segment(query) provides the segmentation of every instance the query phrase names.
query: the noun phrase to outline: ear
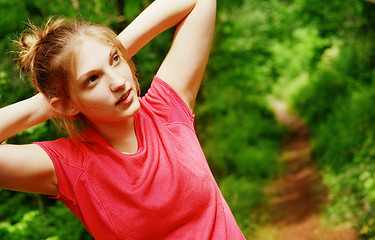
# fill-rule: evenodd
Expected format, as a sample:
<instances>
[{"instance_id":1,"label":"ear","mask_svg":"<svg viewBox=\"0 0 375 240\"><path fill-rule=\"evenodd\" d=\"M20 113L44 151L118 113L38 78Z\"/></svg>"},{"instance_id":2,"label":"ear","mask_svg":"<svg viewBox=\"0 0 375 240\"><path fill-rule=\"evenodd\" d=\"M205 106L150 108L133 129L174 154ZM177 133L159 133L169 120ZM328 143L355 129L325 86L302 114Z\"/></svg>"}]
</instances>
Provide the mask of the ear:
<instances>
[{"instance_id":1,"label":"ear","mask_svg":"<svg viewBox=\"0 0 375 240\"><path fill-rule=\"evenodd\" d=\"M62 99L58 97L52 97L54 98L50 99L50 105L51 105L53 110L59 115L63 117L72 117L80 113L80 111L73 105L72 105L69 101L67 105L64 105Z\"/></svg>"}]
</instances>

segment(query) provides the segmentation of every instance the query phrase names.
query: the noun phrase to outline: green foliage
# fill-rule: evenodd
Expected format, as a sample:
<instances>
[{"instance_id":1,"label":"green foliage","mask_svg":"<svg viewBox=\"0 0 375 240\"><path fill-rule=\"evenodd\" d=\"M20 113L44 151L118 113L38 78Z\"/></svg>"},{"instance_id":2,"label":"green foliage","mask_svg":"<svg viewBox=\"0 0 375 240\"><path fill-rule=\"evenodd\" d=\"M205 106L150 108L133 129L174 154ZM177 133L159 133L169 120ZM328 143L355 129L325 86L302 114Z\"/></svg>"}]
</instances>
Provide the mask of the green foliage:
<instances>
[{"instance_id":1,"label":"green foliage","mask_svg":"<svg viewBox=\"0 0 375 240\"><path fill-rule=\"evenodd\" d=\"M21 219L24 213L30 211L34 206L35 208L35 201L32 194L27 194L12 192L10 191L0 190L0 202L3 204L0 204L0 219L2 220L6 218L8 222L16 222L20 219Z\"/></svg>"},{"instance_id":2,"label":"green foliage","mask_svg":"<svg viewBox=\"0 0 375 240\"><path fill-rule=\"evenodd\" d=\"M311 128L311 132L313 136L314 156L321 169L325 182L330 190L330 204L326 210L327 222L333 223L350 222L356 226L363 239L371 239L375 237L374 229L375 213L374 215L375 185L374 140L373 135L375 128L375 114L373 110L375 103L374 81L375 77L375 45L373 41L375 34L373 27L375 23L374 13L375 5L367 1L345 1L315 2L307 0L296 1L300 7L300 11L303 16L302 21L307 22L318 30L318 38L323 39L324 50L315 57L315 64L310 64L305 84L294 93L291 99L297 112L303 116Z\"/></svg>"},{"instance_id":3,"label":"green foliage","mask_svg":"<svg viewBox=\"0 0 375 240\"><path fill-rule=\"evenodd\" d=\"M42 209L36 209L31 205L26 202L22 203L12 203L16 198L15 197L0 201L6 205L9 209L12 205L16 207L21 207L21 209L14 208L9 210L16 212L16 216L8 217L7 220L0 223L0 239L18 240L31 239L29 240L52 239L69 239L74 240L93 239L83 227L79 221L61 202L49 205L45 210L44 207L44 203L40 202ZM29 194L15 194L19 198L26 198L32 196ZM35 200L41 201L40 195L33 195ZM5 195L9 195L7 191L2 191Z\"/></svg>"},{"instance_id":4,"label":"green foliage","mask_svg":"<svg viewBox=\"0 0 375 240\"><path fill-rule=\"evenodd\" d=\"M46 211L46 217L49 216L46 220L46 225L47 223L46 229L48 229L48 236L53 236L60 240L68 239L85 240L93 240L93 239L84 228L79 220L71 213L69 209L64 206L60 201L54 205L50 206ZM55 221L58 219L60 221Z\"/></svg>"},{"instance_id":5,"label":"green foliage","mask_svg":"<svg viewBox=\"0 0 375 240\"><path fill-rule=\"evenodd\" d=\"M0 235L5 239L35 239L34 236L35 236L33 232L29 232L28 229L30 226L34 225L36 217L39 215L39 211L32 211L27 213L23 216L23 217L18 223L13 225L8 222L2 222L0 225Z\"/></svg>"},{"instance_id":6,"label":"green foliage","mask_svg":"<svg viewBox=\"0 0 375 240\"><path fill-rule=\"evenodd\" d=\"M201 140L207 158L215 175L219 177L234 173L239 176L248 176L252 179L268 178L275 174L277 167L277 158L280 140L284 132L275 122L274 117L267 103L267 96L271 91L273 82L272 73L271 50L268 44L269 39L264 36L273 31L269 26L267 11L270 5L249 1L240 6L236 6L229 10L218 13L218 31L210 61L207 70L207 74L201 90L196 109L197 121L197 131Z\"/></svg>"},{"instance_id":7,"label":"green foliage","mask_svg":"<svg viewBox=\"0 0 375 240\"><path fill-rule=\"evenodd\" d=\"M311 86L311 80L309 77L309 72L315 67L320 56L320 52L327 47L329 41L319 36L318 29L314 26L303 27L299 27L293 30L291 36L284 40L275 41L272 46L272 54L277 81L273 86L273 95L290 102L296 94L298 98L298 103L301 104L300 95L304 95L300 91L307 86Z\"/></svg>"},{"instance_id":8,"label":"green foliage","mask_svg":"<svg viewBox=\"0 0 375 240\"><path fill-rule=\"evenodd\" d=\"M220 187L221 191L229 206L231 206L231 210L236 220L243 232L246 237L251 228L252 224L257 218L256 214L253 212L255 208L259 206L262 200L262 194L260 186L263 186L264 183L260 181L254 181L254 179L250 177L250 178L243 177L239 178L233 174L222 179L220 183Z\"/></svg>"},{"instance_id":9,"label":"green foliage","mask_svg":"<svg viewBox=\"0 0 375 240\"><path fill-rule=\"evenodd\" d=\"M356 168L348 167L339 173L333 172L326 172L324 180L330 190L329 199L331 204L325 211L326 221L332 224L338 224L342 222L349 222L355 225L360 235L366 239L374 236L374 218L375 190L375 163L364 162L366 163L358 163Z\"/></svg>"},{"instance_id":10,"label":"green foliage","mask_svg":"<svg viewBox=\"0 0 375 240\"><path fill-rule=\"evenodd\" d=\"M212 170L219 183L222 192L233 212L238 223L245 235L251 231L259 217L255 210L262 202L262 189L266 182L277 174L279 170L278 156L285 130L277 124L268 103L268 97L271 93L276 80L275 63L272 58L273 52L273 44L277 41L274 26L284 12L278 13L280 9L287 11L286 5L277 1L266 2L252 1L235 1L229 9L223 9L224 1L218 1L219 10L217 26L213 49L195 110L197 132L206 156Z\"/></svg>"},{"instance_id":11,"label":"green foliage","mask_svg":"<svg viewBox=\"0 0 375 240\"><path fill-rule=\"evenodd\" d=\"M338 168L341 170L337 172L337 166L330 171L326 171L325 177L324 181L330 189L330 194L329 196L331 204L326 210L325 214L327 219L332 223L339 223L343 221L347 221L356 224L360 235L366 239L370 239L375 236L374 230L375 218L374 212L375 196L375 150L374 146L375 140L373 131L365 135L361 145L354 153L350 164L344 162L344 167Z\"/></svg>"},{"instance_id":12,"label":"green foliage","mask_svg":"<svg viewBox=\"0 0 375 240\"><path fill-rule=\"evenodd\" d=\"M316 130L315 147L317 154L319 163L326 164L331 168L340 171L340 166L353 163L354 157L360 150L366 140L366 136L375 131L375 127L373 121L375 118L375 114L371 109L375 103L374 99L375 93L366 89L363 89L352 92L348 99L342 100L340 105L336 107L335 111L331 114L329 116L325 122L320 124Z\"/></svg>"}]
</instances>

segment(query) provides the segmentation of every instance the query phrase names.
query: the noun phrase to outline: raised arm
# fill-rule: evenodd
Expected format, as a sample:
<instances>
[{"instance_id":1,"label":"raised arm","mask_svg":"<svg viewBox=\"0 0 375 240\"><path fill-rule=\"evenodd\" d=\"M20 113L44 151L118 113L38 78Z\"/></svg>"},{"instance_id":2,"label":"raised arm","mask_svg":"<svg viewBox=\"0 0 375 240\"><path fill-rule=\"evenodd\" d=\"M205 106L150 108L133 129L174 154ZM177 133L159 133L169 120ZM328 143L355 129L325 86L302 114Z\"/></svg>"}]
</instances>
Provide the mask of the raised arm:
<instances>
[{"instance_id":1,"label":"raised arm","mask_svg":"<svg viewBox=\"0 0 375 240\"><path fill-rule=\"evenodd\" d=\"M58 194L56 177L53 164L47 154L38 146L34 144L24 145L16 145L0 144L0 188L12 190L56 195ZM28 128L49 119L49 111L45 99L42 94L38 94L28 99L0 109L0 140L3 141L17 133Z\"/></svg>"},{"instance_id":2,"label":"raised arm","mask_svg":"<svg viewBox=\"0 0 375 240\"><path fill-rule=\"evenodd\" d=\"M119 39L128 50L130 55L133 55L155 36L161 32L173 26L178 25L171 47L166 57L158 70L157 75L175 89L188 106L193 109L196 97L204 72L207 62L213 38L216 12L216 0L156 0L129 25L123 32L119 34Z\"/></svg>"},{"instance_id":3,"label":"raised arm","mask_svg":"<svg viewBox=\"0 0 375 240\"><path fill-rule=\"evenodd\" d=\"M48 102L41 93L40 93L30 98L0 109L0 143L6 140L10 137L30 127L49 119Z\"/></svg>"}]
</instances>

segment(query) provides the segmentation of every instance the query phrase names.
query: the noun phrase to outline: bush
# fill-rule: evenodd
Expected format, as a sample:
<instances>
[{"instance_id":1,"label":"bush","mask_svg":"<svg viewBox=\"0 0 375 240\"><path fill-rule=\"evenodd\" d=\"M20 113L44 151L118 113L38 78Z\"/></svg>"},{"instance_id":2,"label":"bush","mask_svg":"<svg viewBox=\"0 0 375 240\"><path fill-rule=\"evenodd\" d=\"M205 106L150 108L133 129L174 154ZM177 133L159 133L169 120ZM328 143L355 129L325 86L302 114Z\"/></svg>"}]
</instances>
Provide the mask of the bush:
<instances>
[{"instance_id":1,"label":"bush","mask_svg":"<svg viewBox=\"0 0 375 240\"><path fill-rule=\"evenodd\" d=\"M334 24L326 25L322 24L321 35L329 36L331 46L325 50L316 66L309 72L309 82L293 98L293 104L298 113L304 117L311 129L313 141L313 154L322 172L324 180L330 190L329 196L330 202L326 209L326 217L330 224L349 222L358 228L360 235L366 239L374 239L374 222L375 216L373 207L375 198L374 151L375 113L372 109L375 105L375 92L374 88L375 80L375 44L368 39L374 39L375 33L369 26L374 24L373 12L375 5L364 1L352 1L352 8L341 8L342 15L337 16L343 20L337 27L338 32L330 32L328 28L334 29ZM324 11L314 21L331 18L333 14L324 15ZM333 7L337 4L332 2L326 9ZM307 10L309 12L317 10L313 7ZM299 1L305 3L309 1Z\"/></svg>"},{"instance_id":2,"label":"bush","mask_svg":"<svg viewBox=\"0 0 375 240\"><path fill-rule=\"evenodd\" d=\"M34 240L46 239L55 240L91 240L93 239L87 232L79 220L72 214L68 208L58 201L50 200L35 194L18 193L10 191L0 191L0 200L4 208L0 208L0 218L4 219L0 224L0 239L19 240L25 240L23 239Z\"/></svg>"},{"instance_id":3,"label":"bush","mask_svg":"<svg viewBox=\"0 0 375 240\"><path fill-rule=\"evenodd\" d=\"M347 99L337 106L334 112L327 116L327 120L319 125L314 132L315 136L314 144L316 156L316 160L323 166L340 171L340 167L353 162L355 154L358 154L366 140L366 136L367 136L375 131L375 127L373 123L375 120L375 112L371 109L375 104L375 93L366 89L362 89L354 92Z\"/></svg>"},{"instance_id":4,"label":"bush","mask_svg":"<svg viewBox=\"0 0 375 240\"><path fill-rule=\"evenodd\" d=\"M329 197L330 205L326 208L325 213L326 221L332 224L338 224L344 222L348 222L357 228L360 235L366 239L370 239L371 237L375 237L374 226L375 226L374 219L375 189L375 164L373 163L366 162L364 163L357 163L342 169L340 173L334 172L326 172L324 175L325 184L329 187L330 191Z\"/></svg>"},{"instance_id":5,"label":"bush","mask_svg":"<svg viewBox=\"0 0 375 240\"><path fill-rule=\"evenodd\" d=\"M262 188L265 183L260 181L254 181L254 179L243 177L239 178L235 176L231 175L224 178L220 181L219 185L223 195L227 202L230 207L231 205L231 210L240 228L245 236L251 229L257 221L258 216L254 211L255 208L258 207L262 200Z\"/></svg>"}]
</instances>

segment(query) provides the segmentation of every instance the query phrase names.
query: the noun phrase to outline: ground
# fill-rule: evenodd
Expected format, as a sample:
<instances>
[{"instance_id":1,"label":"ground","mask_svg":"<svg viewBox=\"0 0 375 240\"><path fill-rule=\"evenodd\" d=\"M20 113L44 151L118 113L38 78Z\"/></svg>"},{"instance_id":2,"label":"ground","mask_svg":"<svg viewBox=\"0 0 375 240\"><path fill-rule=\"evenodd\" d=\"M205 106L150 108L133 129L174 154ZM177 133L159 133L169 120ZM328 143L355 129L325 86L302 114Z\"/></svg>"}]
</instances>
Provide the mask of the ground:
<instances>
[{"instance_id":1,"label":"ground","mask_svg":"<svg viewBox=\"0 0 375 240\"><path fill-rule=\"evenodd\" d=\"M265 189L264 193L268 202L261 211L268 216L267 224L262 225L250 239L257 240L355 240L359 239L355 230L349 226L331 226L323 221L322 211L327 203L327 198L328 190L324 185L318 171L311 158L311 149L310 138L308 128L304 122L299 118L288 112L286 104L282 102L275 102L275 113L280 123L284 125L289 129L290 133L284 144L280 159L285 167L283 172L279 178L275 180Z\"/></svg>"}]
</instances>

